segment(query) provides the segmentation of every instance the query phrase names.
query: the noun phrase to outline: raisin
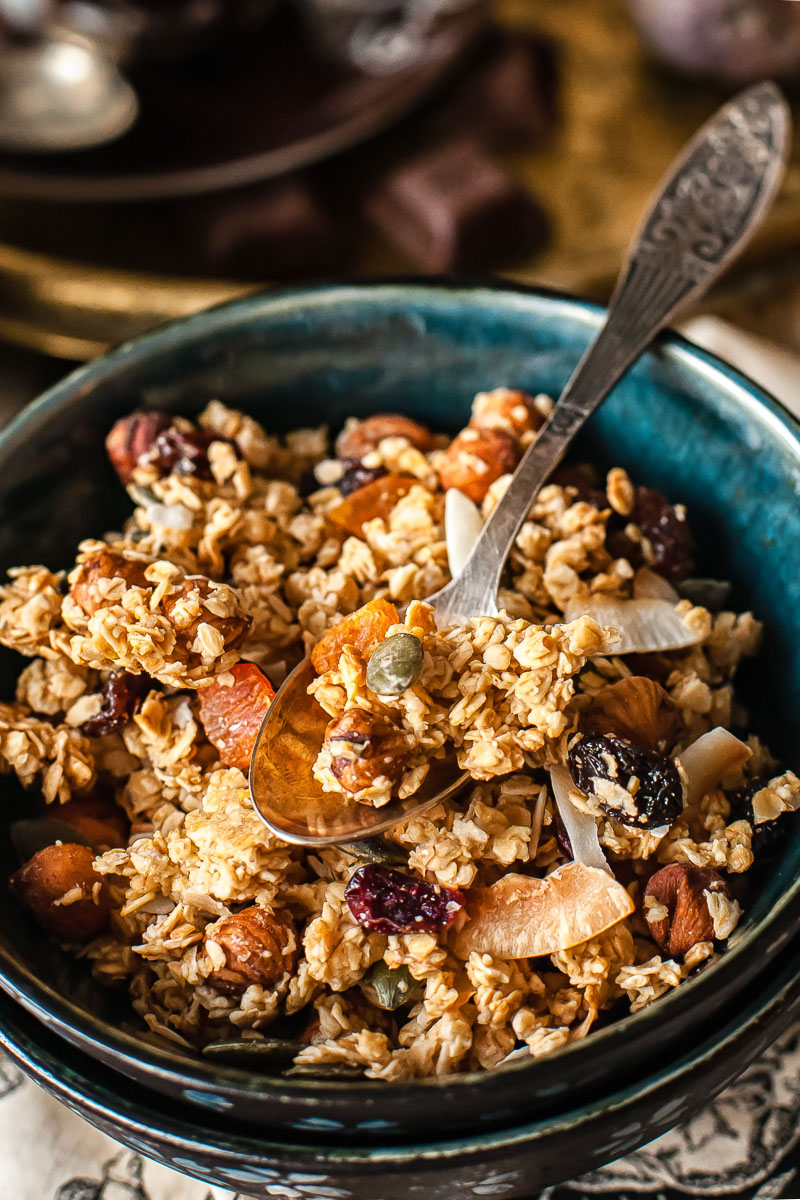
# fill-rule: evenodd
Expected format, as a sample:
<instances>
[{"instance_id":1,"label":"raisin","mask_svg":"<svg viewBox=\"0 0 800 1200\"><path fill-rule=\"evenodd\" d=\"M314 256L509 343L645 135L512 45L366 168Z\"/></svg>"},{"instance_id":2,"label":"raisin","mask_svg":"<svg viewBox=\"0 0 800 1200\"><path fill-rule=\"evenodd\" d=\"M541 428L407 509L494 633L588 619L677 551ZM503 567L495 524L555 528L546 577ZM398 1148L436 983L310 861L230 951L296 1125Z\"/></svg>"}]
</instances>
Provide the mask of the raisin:
<instances>
[{"instance_id":1,"label":"raisin","mask_svg":"<svg viewBox=\"0 0 800 1200\"><path fill-rule=\"evenodd\" d=\"M358 868L349 881L344 896L353 916L362 928L369 932L389 935L416 932L434 932L448 927L464 904L464 895L460 890L443 887L380 865L371 864Z\"/></svg>"},{"instance_id":2,"label":"raisin","mask_svg":"<svg viewBox=\"0 0 800 1200\"><path fill-rule=\"evenodd\" d=\"M573 782L584 793L594 796L602 810L623 825L641 828L653 828L671 824L682 811L684 800L683 784L675 762L667 756L634 744L615 734L585 736L572 746L568 754L568 765Z\"/></svg>"},{"instance_id":3,"label":"raisin","mask_svg":"<svg viewBox=\"0 0 800 1200\"><path fill-rule=\"evenodd\" d=\"M387 474L386 469L382 466L368 469L359 459L348 459L343 462L344 472L339 482L338 487L342 495L346 497Z\"/></svg>"},{"instance_id":4,"label":"raisin","mask_svg":"<svg viewBox=\"0 0 800 1200\"><path fill-rule=\"evenodd\" d=\"M652 549L652 555L645 555L642 543L631 538L624 529L619 528L619 522L609 522L608 549L613 556L628 559L634 567L647 566L671 581L679 581L693 575L695 543L687 522L679 516L676 510L661 493L653 489L637 487L634 492L634 507L624 522L637 525Z\"/></svg>"},{"instance_id":5,"label":"raisin","mask_svg":"<svg viewBox=\"0 0 800 1200\"><path fill-rule=\"evenodd\" d=\"M597 486L595 473L592 468L578 464L573 466L562 466L556 469L550 477L548 483L556 484L564 488L568 487L576 489L577 494L574 502L585 502L600 511L604 511L610 507L606 492Z\"/></svg>"},{"instance_id":6,"label":"raisin","mask_svg":"<svg viewBox=\"0 0 800 1200\"><path fill-rule=\"evenodd\" d=\"M80 731L88 737L99 737L122 730L129 722L155 682L146 674L135 675L124 671L112 672L102 687L103 705L101 711L83 723Z\"/></svg>"},{"instance_id":7,"label":"raisin","mask_svg":"<svg viewBox=\"0 0 800 1200\"><path fill-rule=\"evenodd\" d=\"M787 827L791 822L785 819L793 817L791 813L784 813L773 820L755 824L752 802L757 792L767 785L767 779L755 779L725 794L730 804L730 821L745 820L751 824L753 831L751 846L754 858L761 859L773 855L785 838Z\"/></svg>"},{"instance_id":8,"label":"raisin","mask_svg":"<svg viewBox=\"0 0 800 1200\"><path fill-rule=\"evenodd\" d=\"M243 662L232 667L233 683L227 686L216 681L199 692L200 718L207 736L225 764L247 772L257 737L275 692L268 679L255 664Z\"/></svg>"}]
</instances>

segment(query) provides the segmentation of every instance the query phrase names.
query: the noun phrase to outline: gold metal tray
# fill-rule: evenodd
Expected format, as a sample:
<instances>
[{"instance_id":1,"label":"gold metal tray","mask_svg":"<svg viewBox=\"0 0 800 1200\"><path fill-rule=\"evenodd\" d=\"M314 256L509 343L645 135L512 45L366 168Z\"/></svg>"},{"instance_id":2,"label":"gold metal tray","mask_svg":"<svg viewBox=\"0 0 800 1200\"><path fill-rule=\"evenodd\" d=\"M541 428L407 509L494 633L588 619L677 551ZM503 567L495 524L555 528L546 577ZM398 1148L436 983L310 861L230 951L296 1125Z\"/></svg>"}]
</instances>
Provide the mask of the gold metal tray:
<instances>
[{"instance_id":1,"label":"gold metal tray","mask_svg":"<svg viewBox=\"0 0 800 1200\"><path fill-rule=\"evenodd\" d=\"M722 100L719 92L668 74L648 60L640 48L622 0L498 0L497 16L506 27L546 33L558 44L561 122L546 146L512 156L511 163L550 210L554 231L549 247L535 259L521 261L505 274L520 281L541 283L602 298L608 290L649 193L684 141ZM254 289L257 285L222 280L173 278L94 266L30 252L0 241L0 336L47 353L73 359L85 359L149 327ZM770 279L764 263L785 260L790 249L800 244L800 147L798 143L781 197L732 287L746 289ZM359 268L365 275L403 269L392 251L365 243Z\"/></svg>"}]
</instances>

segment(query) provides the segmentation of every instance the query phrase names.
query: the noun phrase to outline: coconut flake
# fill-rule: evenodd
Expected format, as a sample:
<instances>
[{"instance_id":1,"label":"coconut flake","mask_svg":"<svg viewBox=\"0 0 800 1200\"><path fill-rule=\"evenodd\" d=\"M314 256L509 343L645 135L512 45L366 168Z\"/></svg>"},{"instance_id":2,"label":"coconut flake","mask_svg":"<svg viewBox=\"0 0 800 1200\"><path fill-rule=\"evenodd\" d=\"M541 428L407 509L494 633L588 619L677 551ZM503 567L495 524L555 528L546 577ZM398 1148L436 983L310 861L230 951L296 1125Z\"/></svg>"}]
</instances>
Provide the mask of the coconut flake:
<instances>
[{"instance_id":1,"label":"coconut flake","mask_svg":"<svg viewBox=\"0 0 800 1200\"><path fill-rule=\"evenodd\" d=\"M584 615L595 619L601 626L610 627L617 631L620 641L610 652L616 655L665 651L684 648L702 641L705 635L701 628L692 628L671 602L661 599L644 599L622 600L610 597L574 597L569 603L565 616L570 621Z\"/></svg>"},{"instance_id":2,"label":"coconut flake","mask_svg":"<svg viewBox=\"0 0 800 1200\"><path fill-rule=\"evenodd\" d=\"M452 488L445 493L444 525L448 560L451 576L455 579L461 572L483 528L483 518L479 509L466 495L456 489Z\"/></svg>"},{"instance_id":3,"label":"coconut flake","mask_svg":"<svg viewBox=\"0 0 800 1200\"><path fill-rule=\"evenodd\" d=\"M686 803L691 806L697 803L723 780L725 776L742 767L751 756L752 751L746 744L722 727L717 727L704 734L682 752L677 760L686 776Z\"/></svg>"},{"instance_id":4,"label":"coconut flake","mask_svg":"<svg viewBox=\"0 0 800 1200\"><path fill-rule=\"evenodd\" d=\"M629 915L634 909L633 901L625 888L605 872L576 861L564 864L543 879L516 874L505 875L489 888L472 888L466 895L466 922L453 937L453 949L457 957L466 960L473 951L505 959L539 957L559 952L599 935Z\"/></svg>"},{"instance_id":5,"label":"coconut flake","mask_svg":"<svg viewBox=\"0 0 800 1200\"><path fill-rule=\"evenodd\" d=\"M665 578L648 568L643 567L636 571L633 582L633 596L635 600L648 599L660 599L668 601L673 605L677 604L681 598L679 594Z\"/></svg>"},{"instance_id":6,"label":"coconut flake","mask_svg":"<svg viewBox=\"0 0 800 1200\"><path fill-rule=\"evenodd\" d=\"M153 529L162 529L181 532L191 530L193 523L193 516L189 509L180 504L167 505L156 503L147 505L146 514L147 520Z\"/></svg>"},{"instance_id":7,"label":"coconut flake","mask_svg":"<svg viewBox=\"0 0 800 1200\"><path fill-rule=\"evenodd\" d=\"M561 764L550 768L551 786L560 817L565 827L573 852L574 859L588 866L597 868L613 874L600 844L596 820L592 815L579 809L570 801L570 792L577 791L567 768Z\"/></svg>"}]
</instances>

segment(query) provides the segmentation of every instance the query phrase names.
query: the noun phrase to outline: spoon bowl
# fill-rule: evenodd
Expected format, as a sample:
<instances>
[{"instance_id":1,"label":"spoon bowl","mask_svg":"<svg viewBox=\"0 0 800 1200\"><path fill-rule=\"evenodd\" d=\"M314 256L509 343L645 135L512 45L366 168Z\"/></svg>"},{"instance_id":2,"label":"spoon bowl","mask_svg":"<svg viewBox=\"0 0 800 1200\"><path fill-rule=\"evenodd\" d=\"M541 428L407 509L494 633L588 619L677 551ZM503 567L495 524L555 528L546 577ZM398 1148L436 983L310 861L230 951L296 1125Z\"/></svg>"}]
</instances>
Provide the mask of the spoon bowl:
<instances>
[{"instance_id":1,"label":"spoon bowl","mask_svg":"<svg viewBox=\"0 0 800 1200\"><path fill-rule=\"evenodd\" d=\"M307 692L316 674L308 658L289 674L277 693L270 710L275 717L263 723L251 760L250 787L254 805L266 824L284 840L301 845L329 845L378 835L406 819L414 813L456 793L466 782L466 775L459 770L454 753L432 760L429 771L420 789L406 800L395 799L377 809L324 791L313 775L312 768L331 718ZM280 763L280 771L273 770L272 763Z\"/></svg>"}]
</instances>

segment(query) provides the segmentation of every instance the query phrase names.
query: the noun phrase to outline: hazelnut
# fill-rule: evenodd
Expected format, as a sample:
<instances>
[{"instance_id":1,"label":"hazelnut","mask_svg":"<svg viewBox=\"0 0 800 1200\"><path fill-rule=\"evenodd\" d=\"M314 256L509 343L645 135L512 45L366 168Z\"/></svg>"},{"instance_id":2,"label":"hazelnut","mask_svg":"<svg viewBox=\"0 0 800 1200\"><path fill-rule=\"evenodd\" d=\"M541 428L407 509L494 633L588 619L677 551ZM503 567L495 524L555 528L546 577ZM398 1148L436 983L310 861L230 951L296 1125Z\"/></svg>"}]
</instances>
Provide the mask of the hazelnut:
<instances>
[{"instance_id":1,"label":"hazelnut","mask_svg":"<svg viewBox=\"0 0 800 1200\"><path fill-rule=\"evenodd\" d=\"M444 454L439 466L440 481L445 489L456 488L478 504L482 502L490 487L498 478L515 470L521 456L518 443L510 434L498 429L483 429L467 428L457 435Z\"/></svg>"},{"instance_id":2,"label":"hazelnut","mask_svg":"<svg viewBox=\"0 0 800 1200\"><path fill-rule=\"evenodd\" d=\"M101 797L84 797L70 800L58 806L56 814L58 820L65 823L82 835L94 846L103 849L125 846L129 837L130 826L126 814L119 806Z\"/></svg>"},{"instance_id":3,"label":"hazelnut","mask_svg":"<svg viewBox=\"0 0 800 1200\"><path fill-rule=\"evenodd\" d=\"M166 413L154 411L141 411L132 413L116 422L107 436L105 445L110 461L123 485L127 485L131 480L143 457L151 455L159 436L171 426L171 419Z\"/></svg>"},{"instance_id":4,"label":"hazelnut","mask_svg":"<svg viewBox=\"0 0 800 1200\"><path fill-rule=\"evenodd\" d=\"M212 945L223 952L226 964L214 967L207 980L221 991L234 994L242 992L252 985L271 987L295 970L299 955L299 940L295 923L287 910L270 911L258 905L253 905L207 929L205 937L205 947Z\"/></svg>"},{"instance_id":5,"label":"hazelnut","mask_svg":"<svg viewBox=\"0 0 800 1200\"><path fill-rule=\"evenodd\" d=\"M324 743L331 755L331 772L346 791L357 792L372 785L380 777L394 780L402 773L407 747L397 730L359 707L346 710L327 726Z\"/></svg>"},{"instance_id":6,"label":"hazelnut","mask_svg":"<svg viewBox=\"0 0 800 1200\"><path fill-rule=\"evenodd\" d=\"M581 726L583 732L601 734L613 733L646 748L663 752L671 746L676 736L679 721L675 704L660 684L644 676L631 676L604 687L592 700L582 719Z\"/></svg>"},{"instance_id":7,"label":"hazelnut","mask_svg":"<svg viewBox=\"0 0 800 1200\"><path fill-rule=\"evenodd\" d=\"M80 565L73 578L70 588L70 595L73 601L89 616L93 615L99 608L103 607L107 593L103 581L121 577L129 587L149 587L144 573L148 562L128 558L120 552L102 548L85 559Z\"/></svg>"},{"instance_id":8,"label":"hazelnut","mask_svg":"<svg viewBox=\"0 0 800 1200\"><path fill-rule=\"evenodd\" d=\"M163 599L162 606L166 615L174 625L179 644L191 653L201 625L210 625L222 636L225 652L240 646L250 628L250 619L241 614L241 608L237 603L235 612L226 617L217 616L204 606L204 600L223 585L214 585L204 576L189 576L176 580ZM195 600L200 606L199 613L194 614ZM193 613L187 621L186 613Z\"/></svg>"},{"instance_id":9,"label":"hazelnut","mask_svg":"<svg viewBox=\"0 0 800 1200\"><path fill-rule=\"evenodd\" d=\"M651 936L662 951L672 957L683 957L695 944L713 940L714 926L704 891L726 891L725 879L714 870L680 863L672 863L662 868L651 877L644 891L643 902L644 913Z\"/></svg>"},{"instance_id":10,"label":"hazelnut","mask_svg":"<svg viewBox=\"0 0 800 1200\"><path fill-rule=\"evenodd\" d=\"M525 434L537 431L544 423L545 417L536 407L533 398L525 393L507 388L498 388L491 391L477 394L473 402L470 424L472 428L485 430L490 429L504 431L517 438Z\"/></svg>"},{"instance_id":11,"label":"hazelnut","mask_svg":"<svg viewBox=\"0 0 800 1200\"><path fill-rule=\"evenodd\" d=\"M85 942L98 935L108 922L110 900L106 885L93 866L95 854L88 846L75 844L54 844L38 851L10 878L9 887L13 894L30 909L37 922L48 932L66 942Z\"/></svg>"},{"instance_id":12,"label":"hazelnut","mask_svg":"<svg viewBox=\"0 0 800 1200\"><path fill-rule=\"evenodd\" d=\"M430 450L434 443L432 435L426 427L400 414L378 414L356 423L347 425L336 440L336 454L340 459L359 460L376 448L383 439L393 437L404 437L417 449L423 452Z\"/></svg>"}]
</instances>

